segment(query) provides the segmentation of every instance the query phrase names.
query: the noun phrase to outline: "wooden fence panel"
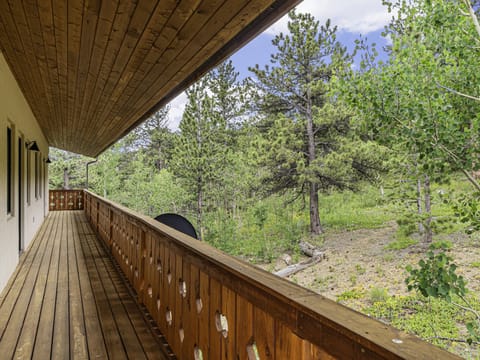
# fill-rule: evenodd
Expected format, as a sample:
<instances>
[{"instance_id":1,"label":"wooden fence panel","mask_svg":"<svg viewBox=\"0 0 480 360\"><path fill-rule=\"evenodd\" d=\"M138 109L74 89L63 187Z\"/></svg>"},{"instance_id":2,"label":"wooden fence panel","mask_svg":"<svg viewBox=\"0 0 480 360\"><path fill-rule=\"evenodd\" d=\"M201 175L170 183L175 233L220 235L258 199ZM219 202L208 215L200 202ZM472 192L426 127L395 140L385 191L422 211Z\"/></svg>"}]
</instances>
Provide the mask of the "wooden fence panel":
<instances>
[{"instance_id":1,"label":"wooden fence panel","mask_svg":"<svg viewBox=\"0 0 480 360\"><path fill-rule=\"evenodd\" d=\"M203 353L203 359L286 359L351 359L456 358L455 356L347 308L299 286L224 254L204 243L189 237L151 219L102 198L89 192L85 192L85 211L92 226L110 249L115 259L138 295L138 300L144 304L178 358L193 359L195 351Z\"/></svg>"},{"instance_id":2,"label":"wooden fence panel","mask_svg":"<svg viewBox=\"0 0 480 360\"><path fill-rule=\"evenodd\" d=\"M84 194L83 190L49 190L49 211L75 210L84 210Z\"/></svg>"}]
</instances>

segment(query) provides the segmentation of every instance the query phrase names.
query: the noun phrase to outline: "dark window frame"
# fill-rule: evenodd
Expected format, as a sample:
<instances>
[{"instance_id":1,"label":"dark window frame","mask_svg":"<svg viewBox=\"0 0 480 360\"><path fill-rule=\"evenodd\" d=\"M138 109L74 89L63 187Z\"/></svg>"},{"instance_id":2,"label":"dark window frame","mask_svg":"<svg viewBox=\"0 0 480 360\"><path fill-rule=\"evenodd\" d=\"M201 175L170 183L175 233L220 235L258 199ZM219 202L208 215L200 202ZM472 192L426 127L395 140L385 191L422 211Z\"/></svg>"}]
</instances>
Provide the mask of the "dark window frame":
<instances>
[{"instance_id":1,"label":"dark window frame","mask_svg":"<svg viewBox=\"0 0 480 360\"><path fill-rule=\"evenodd\" d=\"M7 135L6 147L7 145L7 188L6 205L7 215L12 215L13 217L14 211L14 165L15 161L14 156L14 147L13 149L14 141L14 130L12 126L7 126L6 137Z\"/></svg>"}]
</instances>

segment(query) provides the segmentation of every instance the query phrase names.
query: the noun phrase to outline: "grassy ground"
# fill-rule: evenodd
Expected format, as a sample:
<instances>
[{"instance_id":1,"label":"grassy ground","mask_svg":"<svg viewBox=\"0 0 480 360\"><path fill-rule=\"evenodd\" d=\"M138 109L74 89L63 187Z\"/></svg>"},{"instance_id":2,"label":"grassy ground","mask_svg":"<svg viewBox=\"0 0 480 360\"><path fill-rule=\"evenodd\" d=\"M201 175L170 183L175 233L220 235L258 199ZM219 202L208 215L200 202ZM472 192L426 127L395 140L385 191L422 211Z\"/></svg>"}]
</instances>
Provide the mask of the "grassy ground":
<instances>
[{"instance_id":1,"label":"grassy ground","mask_svg":"<svg viewBox=\"0 0 480 360\"><path fill-rule=\"evenodd\" d=\"M321 198L321 216L327 230L323 237L309 240L322 247L326 254L326 260L293 276L291 280L356 310L367 314L403 330L415 334L432 343L469 359L480 359L479 347L465 342L468 337L466 323L472 320L472 314L442 300L429 300L406 290L405 279L408 275L405 268L408 264L415 265L425 256L426 247L409 223L395 221L406 213L400 204L389 202L389 197L373 187L366 187L364 192L356 193L333 193ZM468 190L469 185L459 179L448 185L435 185L433 189L433 215L439 223L435 230L434 241L450 247L448 253L458 266L457 273L465 277L469 290L468 299L473 309L480 311L479 295L480 291L480 234L465 235L463 224L457 222L449 205L443 202L440 193L444 198L460 190ZM271 252L272 256L261 266L273 272L285 266L278 252L296 253L290 248L271 243L265 253ZM294 208L289 220L296 219L308 224L306 215L297 215ZM300 230L297 235L304 236Z\"/></svg>"}]
</instances>

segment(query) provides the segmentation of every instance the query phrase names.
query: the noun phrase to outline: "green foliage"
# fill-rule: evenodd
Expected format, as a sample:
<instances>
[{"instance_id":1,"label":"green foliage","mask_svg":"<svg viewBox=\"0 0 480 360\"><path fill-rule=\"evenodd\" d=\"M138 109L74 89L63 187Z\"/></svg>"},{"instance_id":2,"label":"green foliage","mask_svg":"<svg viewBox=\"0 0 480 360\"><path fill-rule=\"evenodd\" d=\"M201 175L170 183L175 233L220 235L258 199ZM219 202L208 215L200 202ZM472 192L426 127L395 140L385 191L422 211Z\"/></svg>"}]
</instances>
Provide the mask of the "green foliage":
<instances>
[{"instance_id":1,"label":"green foliage","mask_svg":"<svg viewBox=\"0 0 480 360\"><path fill-rule=\"evenodd\" d=\"M378 287L375 286L370 289L369 294L369 301L373 304L377 303L378 302L386 302L389 297L388 291L386 289Z\"/></svg>"},{"instance_id":2,"label":"green foliage","mask_svg":"<svg viewBox=\"0 0 480 360\"><path fill-rule=\"evenodd\" d=\"M321 197L321 203L323 218L326 225L329 229L337 230L372 229L384 227L386 223L395 219L395 215L392 211L390 204L386 203L377 186L370 186L364 183L356 192L348 191L338 192L340 191L332 191Z\"/></svg>"},{"instance_id":3,"label":"green foliage","mask_svg":"<svg viewBox=\"0 0 480 360\"><path fill-rule=\"evenodd\" d=\"M365 274L366 270L366 269L359 264L357 264L355 265L355 269L357 273L357 274L361 275Z\"/></svg>"},{"instance_id":4,"label":"green foliage","mask_svg":"<svg viewBox=\"0 0 480 360\"><path fill-rule=\"evenodd\" d=\"M437 345L446 348L449 344L448 340L443 340L440 338L453 339L457 339L462 331L460 325L465 319L463 312L450 303L440 299L432 299L428 300L422 297L414 296L391 296L382 301L375 302L369 307L364 310L369 315L390 323L395 327L408 332L413 333L424 339L428 339Z\"/></svg>"},{"instance_id":5,"label":"green foliage","mask_svg":"<svg viewBox=\"0 0 480 360\"><path fill-rule=\"evenodd\" d=\"M85 167L87 163L93 159L84 156L60 150L55 148L50 148L49 157L52 162L49 166L49 185L50 189L62 189L66 185L71 189L85 188L86 183L86 176ZM67 177L68 184L64 184L65 176Z\"/></svg>"},{"instance_id":6,"label":"green foliage","mask_svg":"<svg viewBox=\"0 0 480 360\"><path fill-rule=\"evenodd\" d=\"M465 225L466 229L465 229L468 234L475 232L480 231L480 201L479 203L480 195L479 191L474 193L462 193L454 199L450 200L450 204L451 204L454 210L455 214L461 223Z\"/></svg>"},{"instance_id":7,"label":"green foliage","mask_svg":"<svg viewBox=\"0 0 480 360\"><path fill-rule=\"evenodd\" d=\"M430 246L430 249L435 250L448 250L452 248L453 247L453 243L451 241L447 240L440 240L442 241L437 241L433 242Z\"/></svg>"},{"instance_id":8,"label":"green foliage","mask_svg":"<svg viewBox=\"0 0 480 360\"><path fill-rule=\"evenodd\" d=\"M416 290L426 297L436 297L444 299L450 302L453 295L464 297L466 293L466 282L463 277L456 274L457 266L451 261L454 260L443 252L436 253L430 249L426 254L426 259L421 259L418 264L419 268L414 268L409 264L406 269L410 274L405 281L409 291Z\"/></svg>"},{"instance_id":9,"label":"green foliage","mask_svg":"<svg viewBox=\"0 0 480 360\"><path fill-rule=\"evenodd\" d=\"M450 1L397 1L384 1L395 14L392 21L385 31L392 43L389 49L389 60L385 63L376 61L376 50L364 39L358 40L358 48L362 58L360 70L352 73L340 86L339 95L352 106L356 114L356 126L364 136L391 148L396 157L391 167L399 182L399 199L411 213L407 215L411 222L417 222L419 233L424 233L426 242L431 242L432 234L444 219L438 219L431 214L429 181L442 183L453 173L460 170L466 173L478 167L480 112L480 102L460 96L451 89L478 97L478 85L480 77L476 64L479 53L470 44L478 42L478 36L469 16L463 16L467 11L466 2Z\"/></svg>"},{"instance_id":10,"label":"green foliage","mask_svg":"<svg viewBox=\"0 0 480 360\"><path fill-rule=\"evenodd\" d=\"M390 242L389 244L385 246L385 249L390 250L402 250L407 248L413 245L418 244L418 241L406 235L401 231L397 231L396 237L395 241Z\"/></svg>"},{"instance_id":11,"label":"green foliage","mask_svg":"<svg viewBox=\"0 0 480 360\"><path fill-rule=\"evenodd\" d=\"M188 101L180 125L180 133L175 137L173 155L170 165L172 172L183 181L184 188L190 194L195 205L195 216L200 238L204 239L204 226L203 221L204 211L207 201L212 200L212 190L221 183L222 174L226 167L228 149L226 142L226 123L224 118L214 110L215 103L213 97L209 95L207 89L209 80L208 76L190 88L187 92Z\"/></svg>"},{"instance_id":12,"label":"green foliage","mask_svg":"<svg viewBox=\"0 0 480 360\"><path fill-rule=\"evenodd\" d=\"M298 197L308 196L310 210L310 230L313 235L323 232L320 224L318 191L326 192L331 189L354 189L361 179L374 180L376 174L381 167L381 155L386 151L375 143L362 140L353 133L350 123L351 113L331 94L333 78L339 77L349 70L352 58L336 38L336 29L329 20L322 26L309 14L298 14L290 12L289 33L276 36L272 42L277 52L271 55L271 64L262 69L257 66L250 69L256 76L257 97L256 101L260 117L257 123L259 133L257 137L259 153L259 165L264 169L262 182L268 193L281 193L289 190L295 192Z\"/></svg>"},{"instance_id":13,"label":"green foliage","mask_svg":"<svg viewBox=\"0 0 480 360\"><path fill-rule=\"evenodd\" d=\"M361 289L354 288L354 289L346 291L337 296L337 302L352 300L362 299L365 295L365 292Z\"/></svg>"},{"instance_id":14,"label":"green foliage","mask_svg":"<svg viewBox=\"0 0 480 360\"><path fill-rule=\"evenodd\" d=\"M407 270L410 274L405 281L409 291L413 290L417 291L427 298L435 298L442 299L467 312L473 317L464 323L468 332L467 341L470 344L480 339L480 314L476 308L467 298L466 282L463 277L456 274L457 266L452 262L452 258L448 256L443 252L434 253L433 249L426 253L427 260L421 259L418 264L420 268L413 268L407 265ZM465 305L458 304L451 299L459 298Z\"/></svg>"}]
</instances>

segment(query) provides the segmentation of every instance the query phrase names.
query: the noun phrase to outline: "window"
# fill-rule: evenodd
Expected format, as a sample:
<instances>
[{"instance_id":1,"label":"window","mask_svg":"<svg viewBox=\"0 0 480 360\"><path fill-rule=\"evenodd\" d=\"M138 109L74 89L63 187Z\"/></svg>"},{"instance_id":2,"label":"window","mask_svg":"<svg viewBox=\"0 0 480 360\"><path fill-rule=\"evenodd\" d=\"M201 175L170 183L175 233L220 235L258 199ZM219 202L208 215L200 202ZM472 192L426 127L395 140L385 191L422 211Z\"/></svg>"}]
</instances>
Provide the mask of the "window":
<instances>
[{"instance_id":1,"label":"window","mask_svg":"<svg viewBox=\"0 0 480 360\"><path fill-rule=\"evenodd\" d=\"M39 160L39 197L42 198L43 188L43 169L42 164L44 163L44 159L42 157L40 153Z\"/></svg>"},{"instance_id":2,"label":"window","mask_svg":"<svg viewBox=\"0 0 480 360\"><path fill-rule=\"evenodd\" d=\"M26 151L25 153L27 162L26 176L27 192L27 204L30 205L31 203L31 153L30 151Z\"/></svg>"},{"instance_id":3,"label":"window","mask_svg":"<svg viewBox=\"0 0 480 360\"><path fill-rule=\"evenodd\" d=\"M34 161L34 183L35 195L35 199L38 199L39 197L39 153L35 151L34 156L35 156Z\"/></svg>"},{"instance_id":4,"label":"window","mask_svg":"<svg viewBox=\"0 0 480 360\"><path fill-rule=\"evenodd\" d=\"M7 140L6 144L7 148L7 214L13 214L13 208L14 194L13 190L14 178L14 171L13 167L14 163L13 138L13 131L11 127L7 127Z\"/></svg>"}]
</instances>

